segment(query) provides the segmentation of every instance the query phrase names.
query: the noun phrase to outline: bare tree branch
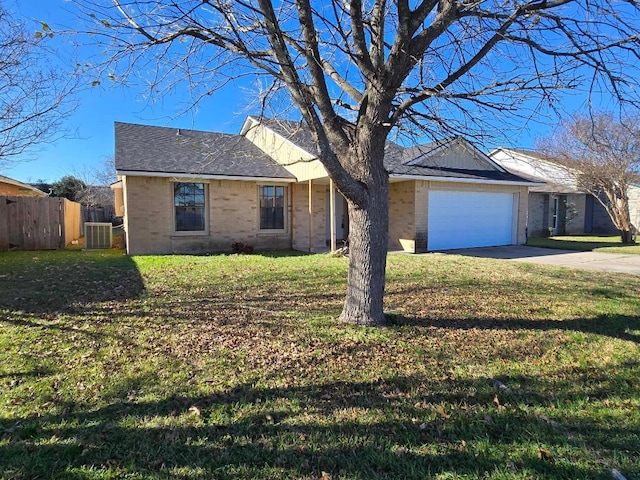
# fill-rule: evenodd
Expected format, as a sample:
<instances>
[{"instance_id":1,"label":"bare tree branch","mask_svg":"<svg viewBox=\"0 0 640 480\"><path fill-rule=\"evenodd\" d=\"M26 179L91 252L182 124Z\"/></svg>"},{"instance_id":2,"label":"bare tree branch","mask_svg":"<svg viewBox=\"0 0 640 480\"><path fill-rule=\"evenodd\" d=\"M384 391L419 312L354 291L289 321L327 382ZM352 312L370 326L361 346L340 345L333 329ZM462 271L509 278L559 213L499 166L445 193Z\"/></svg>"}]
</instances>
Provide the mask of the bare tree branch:
<instances>
[{"instance_id":1,"label":"bare tree branch","mask_svg":"<svg viewBox=\"0 0 640 480\"><path fill-rule=\"evenodd\" d=\"M637 231L638 225L632 225L629 207L628 191L632 184L640 182L640 119L638 115L626 116L619 119L610 113L597 113L593 117L577 116L570 120L562 123L554 135L540 141L540 149L553 159L558 161L570 169L575 176L579 188L592 194L603 206L609 215L615 227L620 230L623 243L632 242L632 234Z\"/></svg>"},{"instance_id":2,"label":"bare tree branch","mask_svg":"<svg viewBox=\"0 0 640 480\"><path fill-rule=\"evenodd\" d=\"M64 117L72 112L76 106L71 94L77 89L77 78L74 72L63 72L58 68L45 66L52 63L46 61L47 56L54 53L47 48L46 42L53 34L47 24L42 24L42 30L35 34L27 33L27 28L23 22L16 19L0 6L0 166L15 161L15 158L41 143L62 137L65 133L61 127Z\"/></svg>"}]
</instances>

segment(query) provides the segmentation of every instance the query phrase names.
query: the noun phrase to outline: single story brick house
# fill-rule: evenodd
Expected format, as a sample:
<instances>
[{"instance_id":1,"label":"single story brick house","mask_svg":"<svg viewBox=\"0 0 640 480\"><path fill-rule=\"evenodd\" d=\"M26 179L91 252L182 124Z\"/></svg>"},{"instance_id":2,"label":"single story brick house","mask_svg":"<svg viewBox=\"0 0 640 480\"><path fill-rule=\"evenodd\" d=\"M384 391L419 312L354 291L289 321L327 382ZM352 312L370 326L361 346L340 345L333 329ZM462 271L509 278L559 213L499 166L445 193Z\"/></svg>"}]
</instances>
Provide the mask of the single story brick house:
<instances>
[{"instance_id":1,"label":"single story brick house","mask_svg":"<svg viewBox=\"0 0 640 480\"><path fill-rule=\"evenodd\" d=\"M517 175L531 180L540 184L529 189L528 212L528 235L534 237L554 235L604 234L614 234L618 232L602 204L592 195L578 189L575 174L565 167L555 162L547 156L535 151L520 149L498 148L489 153L489 157L508 171ZM637 228L640 212L640 187L631 187L629 194L632 222Z\"/></svg>"},{"instance_id":2,"label":"single story brick house","mask_svg":"<svg viewBox=\"0 0 640 480\"><path fill-rule=\"evenodd\" d=\"M17 196L40 197L47 197L48 194L30 185L8 177L0 175L0 196Z\"/></svg>"},{"instance_id":3,"label":"single story brick house","mask_svg":"<svg viewBox=\"0 0 640 480\"><path fill-rule=\"evenodd\" d=\"M346 203L319 160L310 134L300 123L248 117L238 135L121 123L115 123L115 159L118 181L114 185L117 213L123 215L128 254L200 253L230 251L233 242L240 242L260 250L292 248L303 251L323 251L348 237L349 223ZM390 175L389 210L389 249L418 252L480 246L520 244L525 242L528 189L532 182L508 172L467 141L457 138L406 148L389 142L385 162Z\"/></svg>"}]
</instances>

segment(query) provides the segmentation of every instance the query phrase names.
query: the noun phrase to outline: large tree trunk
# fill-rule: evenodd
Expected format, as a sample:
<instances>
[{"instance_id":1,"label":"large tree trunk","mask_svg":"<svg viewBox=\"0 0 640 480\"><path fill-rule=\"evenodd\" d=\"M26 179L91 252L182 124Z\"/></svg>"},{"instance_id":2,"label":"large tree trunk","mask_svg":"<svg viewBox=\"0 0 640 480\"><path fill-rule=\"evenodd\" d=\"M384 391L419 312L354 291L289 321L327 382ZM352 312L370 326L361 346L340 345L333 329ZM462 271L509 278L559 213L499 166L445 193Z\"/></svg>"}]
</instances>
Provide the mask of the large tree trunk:
<instances>
[{"instance_id":1,"label":"large tree trunk","mask_svg":"<svg viewBox=\"0 0 640 480\"><path fill-rule=\"evenodd\" d=\"M624 182L613 182L599 187L605 193L607 202L603 200L599 190L594 189L592 193L594 196L606 210L614 226L619 230L622 244L630 244L634 243L633 234L633 227L629 207L629 201L627 193L628 185Z\"/></svg>"},{"instance_id":2,"label":"large tree trunk","mask_svg":"<svg viewBox=\"0 0 640 480\"><path fill-rule=\"evenodd\" d=\"M349 265L346 298L340 319L346 322L369 326L380 326L385 324L385 318L383 310L383 300L385 284L385 274L388 239L388 180L376 187L376 192L370 196L370 201L366 208L362 208L349 202Z\"/></svg>"},{"instance_id":3,"label":"large tree trunk","mask_svg":"<svg viewBox=\"0 0 640 480\"><path fill-rule=\"evenodd\" d=\"M385 282L386 259L388 246L388 214L389 178L383 164L385 139L386 135L376 132L376 128L369 125L368 132L364 133L351 159L357 167L363 168L360 175L361 181L366 187L365 200L357 203L348 199L349 221L349 265L346 298L340 319L345 322L369 326L380 326L386 324L383 309L383 301Z\"/></svg>"},{"instance_id":4,"label":"large tree trunk","mask_svg":"<svg viewBox=\"0 0 640 480\"><path fill-rule=\"evenodd\" d=\"M630 230L621 230L620 232L622 244L633 244L634 242L633 236L633 232Z\"/></svg>"}]
</instances>

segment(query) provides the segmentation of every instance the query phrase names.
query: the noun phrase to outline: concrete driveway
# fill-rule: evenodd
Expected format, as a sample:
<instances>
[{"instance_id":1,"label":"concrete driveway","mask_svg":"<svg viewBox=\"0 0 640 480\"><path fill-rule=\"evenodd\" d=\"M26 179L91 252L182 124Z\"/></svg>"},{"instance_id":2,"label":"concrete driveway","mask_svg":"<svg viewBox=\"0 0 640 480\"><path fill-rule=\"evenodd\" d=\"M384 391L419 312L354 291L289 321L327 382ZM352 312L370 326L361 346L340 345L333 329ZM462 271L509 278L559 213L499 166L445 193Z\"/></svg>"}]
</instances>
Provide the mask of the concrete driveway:
<instances>
[{"instance_id":1,"label":"concrete driveway","mask_svg":"<svg viewBox=\"0 0 640 480\"><path fill-rule=\"evenodd\" d=\"M640 276L640 255L631 255L590 252L581 252L523 246L513 246L491 247L451 250L439 253L461 255L485 258L503 259L521 262L552 265L565 267L631 274Z\"/></svg>"}]
</instances>

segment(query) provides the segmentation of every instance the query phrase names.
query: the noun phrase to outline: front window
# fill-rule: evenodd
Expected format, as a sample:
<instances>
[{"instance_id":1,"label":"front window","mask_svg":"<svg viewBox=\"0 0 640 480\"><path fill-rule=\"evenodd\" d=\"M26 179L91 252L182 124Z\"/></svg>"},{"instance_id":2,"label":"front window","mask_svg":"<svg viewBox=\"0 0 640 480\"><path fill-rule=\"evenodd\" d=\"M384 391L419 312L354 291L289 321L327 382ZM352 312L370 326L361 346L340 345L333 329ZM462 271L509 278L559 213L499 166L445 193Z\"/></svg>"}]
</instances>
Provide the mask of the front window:
<instances>
[{"instance_id":1,"label":"front window","mask_svg":"<svg viewBox=\"0 0 640 480\"><path fill-rule=\"evenodd\" d=\"M552 226L555 231L558 227L558 198L556 197L557 198L553 198L552 209Z\"/></svg>"},{"instance_id":2,"label":"front window","mask_svg":"<svg viewBox=\"0 0 640 480\"><path fill-rule=\"evenodd\" d=\"M177 232L201 231L205 231L205 185L202 183L194 183L178 182L174 184L175 227Z\"/></svg>"},{"instance_id":3,"label":"front window","mask_svg":"<svg viewBox=\"0 0 640 480\"><path fill-rule=\"evenodd\" d=\"M264 230L277 229L284 229L285 186L259 186L260 217L260 229Z\"/></svg>"}]
</instances>

